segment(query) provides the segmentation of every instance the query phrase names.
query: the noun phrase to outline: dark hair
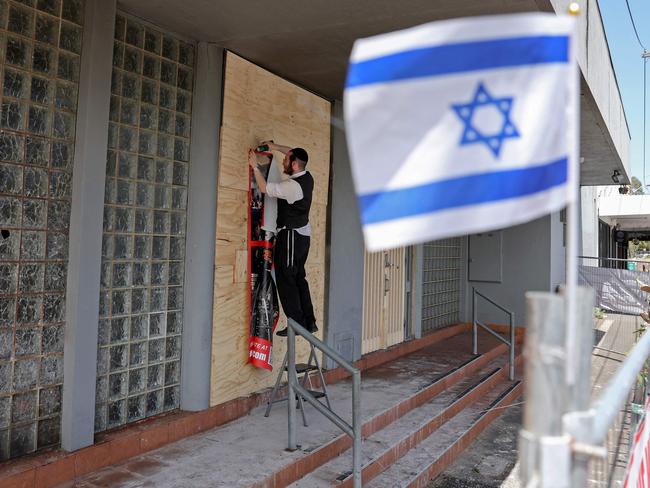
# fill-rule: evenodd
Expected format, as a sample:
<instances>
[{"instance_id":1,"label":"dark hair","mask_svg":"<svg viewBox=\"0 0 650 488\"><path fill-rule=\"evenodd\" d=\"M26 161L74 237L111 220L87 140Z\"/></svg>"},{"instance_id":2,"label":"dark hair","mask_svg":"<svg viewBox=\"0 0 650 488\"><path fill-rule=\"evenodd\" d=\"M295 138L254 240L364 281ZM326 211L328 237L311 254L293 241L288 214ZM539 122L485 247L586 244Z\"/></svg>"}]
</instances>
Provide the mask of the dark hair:
<instances>
[{"instance_id":1,"label":"dark hair","mask_svg":"<svg viewBox=\"0 0 650 488\"><path fill-rule=\"evenodd\" d=\"M297 159L303 163L303 165L306 165L308 161L308 155L306 150L298 147L298 148L291 149L290 160L292 162Z\"/></svg>"}]
</instances>

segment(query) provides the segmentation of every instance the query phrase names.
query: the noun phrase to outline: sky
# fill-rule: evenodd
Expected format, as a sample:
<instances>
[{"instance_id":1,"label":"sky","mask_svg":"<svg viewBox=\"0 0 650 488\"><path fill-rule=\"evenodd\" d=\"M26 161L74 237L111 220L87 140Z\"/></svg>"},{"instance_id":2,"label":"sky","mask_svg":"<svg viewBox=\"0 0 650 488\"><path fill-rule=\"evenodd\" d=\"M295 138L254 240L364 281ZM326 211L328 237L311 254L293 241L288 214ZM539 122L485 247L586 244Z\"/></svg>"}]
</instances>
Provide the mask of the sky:
<instances>
[{"instance_id":1,"label":"sky","mask_svg":"<svg viewBox=\"0 0 650 488\"><path fill-rule=\"evenodd\" d=\"M631 176L635 176L643 181L643 66L641 55L642 49L636 38L624 0L598 0L615 71L617 77L631 136L630 157ZM650 52L650 0L628 0L641 42ZM648 105L646 113L646 185L650 187L650 89L646 96ZM647 83L650 88L650 60L647 60Z\"/></svg>"}]
</instances>

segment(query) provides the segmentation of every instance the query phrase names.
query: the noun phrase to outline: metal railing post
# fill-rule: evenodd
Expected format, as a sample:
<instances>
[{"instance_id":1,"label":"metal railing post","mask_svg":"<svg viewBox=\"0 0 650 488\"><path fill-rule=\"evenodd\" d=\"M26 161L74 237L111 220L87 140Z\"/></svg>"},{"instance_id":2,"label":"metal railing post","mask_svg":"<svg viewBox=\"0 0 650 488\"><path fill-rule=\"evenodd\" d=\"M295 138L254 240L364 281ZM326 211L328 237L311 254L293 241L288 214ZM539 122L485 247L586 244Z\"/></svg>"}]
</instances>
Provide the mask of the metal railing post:
<instances>
[{"instance_id":1,"label":"metal railing post","mask_svg":"<svg viewBox=\"0 0 650 488\"><path fill-rule=\"evenodd\" d=\"M288 385L288 451L294 451L297 449L296 416L296 393L295 388L297 380L295 365L295 332L292 326L288 326L287 342L288 346L288 363L287 367Z\"/></svg>"},{"instance_id":2,"label":"metal railing post","mask_svg":"<svg viewBox=\"0 0 650 488\"><path fill-rule=\"evenodd\" d=\"M472 332L473 336L473 354L476 355L478 354L477 321L477 294L474 286L472 289L472 312L473 328Z\"/></svg>"},{"instance_id":3,"label":"metal railing post","mask_svg":"<svg viewBox=\"0 0 650 488\"><path fill-rule=\"evenodd\" d=\"M289 450L297 449L296 434L296 395L300 395L301 403L303 399L327 418L353 439L353 488L361 488L362 484L362 426L361 403L361 375L360 371L333 349L305 329L292 319L288 318L288 359L287 363L288 385L288 400ZM317 348L336 362L352 376L352 424L348 423L334 412L328 402L327 406L318 401L309 390L303 387L298 381L295 369L295 341L296 333L313 346ZM324 386L324 380L321 373L321 380Z\"/></svg>"},{"instance_id":4,"label":"metal railing post","mask_svg":"<svg viewBox=\"0 0 650 488\"><path fill-rule=\"evenodd\" d=\"M510 313L510 356L509 375L509 379L513 382L515 375L515 334L514 317L514 313Z\"/></svg>"},{"instance_id":5,"label":"metal railing post","mask_svg":"<svg viewBox=\"0 0 650 488\"><path fill-rule=\"evenodd\" d=\"M537 486L541 488L569 488L569 466L562 467L561 462L553 469L551 460L566 459L561 451L559 442L563 432L562 417L565 411L566 399L565 376L565 337L564 316L565 310L563 297L552 293L530 292L526 294L527 318L526 338L523 353L526 361L524 388L524 396L525 400L519 452L522 486Z\"/></svg>"},{"instance_id":6,"label":"metal railing post","mask_svg":"<svg viewBox=\"0 0 650 488\"><path fill-rule=\"evenodd\" d=\"M477 291L475 287L472 287L472 351L474 355L478 355L478 328L480 326L484 330L492 335L502 342L509 346L509 379L514 381L515 371L515 330L514 313L504 307L485 295ZM510 339L508 340L500 333L495 332L492 328L478 320L478 316L477 305L479 297L491 304L501 311L508 315L510 328L509 335Z\"/></svg>"},{"instance_id":7,"label":"metal railing post","mask_svg":"<svg viewBox=\"0 0 650 488\"><path fill-rule=\"evenodd\" d=\"M567 404L566 411L584 411L589 408L591 401L591 364L593 341L593 316L594 294L593 290L583 287L578 287L576 295L577 305L576 324L567 324L567 327L575 327L575 337L574 350L566 350L566 367L575 371L575 381L571 388L567 388ZM586 486L587 484L590 457L584 453L574 452L571 467L571 486Z\"/></svg>"},{"instance_id":8,"label":"metal railing post","mask_svg":"<svg viewBox=\"0 0 650 488\"><path fill-rule=\"evenodd\" d=\"M360 404L360 386L361 380L359 371L356 371L353 375L353 390L352 394L353 400L353 417L352 421L353 425L353 478L354 488L362 488L362 454L361 450L362 438L362 424Z\"/></svg>"}]
</instances>

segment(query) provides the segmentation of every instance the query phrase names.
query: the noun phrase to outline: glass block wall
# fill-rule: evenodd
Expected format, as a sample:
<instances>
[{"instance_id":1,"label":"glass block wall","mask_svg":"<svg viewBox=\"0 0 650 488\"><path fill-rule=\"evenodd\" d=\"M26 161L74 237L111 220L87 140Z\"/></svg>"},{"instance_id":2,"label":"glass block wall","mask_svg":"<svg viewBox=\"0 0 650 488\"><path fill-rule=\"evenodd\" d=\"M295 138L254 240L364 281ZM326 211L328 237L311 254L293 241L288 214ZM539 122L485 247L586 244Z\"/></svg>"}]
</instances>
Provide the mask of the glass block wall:
<instances>
[{"instance_id":1,"label":"glass block wall","mask_svg":"<svg viewBox=\"0 0 650 488\"><path fill-rule=\"evenodd\" d=\"M82 38L83 0L0 0L0 79L2 83L2 99L0 109L0 227L5 233L0 239L0 461L59 444L65 315L65 303L72 168Z\"/></svg>"},{"instance_id":2,"label":"glass block wall","mask_svg":"<svg viewBox=\"0 0 650 488\"><path fill-rule=\"evenodd\" d=\"M461 276L461 238L451 238L425 243L423 248L422 321L422 330L426 332L457 323L459 319Z\"/></svg>"},{"instance_id":3,"label":"glass block wall","mask_svg":"<svg viewBox=\"0 0 650 488\"><path fill-rule=\"evenodd\" d=\"M194 46L126 16L118 15L115 34L104 215L95 429L101 431L179 407L179 395L187 191L190 139L190 123L193 80Z\"/></svg>"}]
</instances>

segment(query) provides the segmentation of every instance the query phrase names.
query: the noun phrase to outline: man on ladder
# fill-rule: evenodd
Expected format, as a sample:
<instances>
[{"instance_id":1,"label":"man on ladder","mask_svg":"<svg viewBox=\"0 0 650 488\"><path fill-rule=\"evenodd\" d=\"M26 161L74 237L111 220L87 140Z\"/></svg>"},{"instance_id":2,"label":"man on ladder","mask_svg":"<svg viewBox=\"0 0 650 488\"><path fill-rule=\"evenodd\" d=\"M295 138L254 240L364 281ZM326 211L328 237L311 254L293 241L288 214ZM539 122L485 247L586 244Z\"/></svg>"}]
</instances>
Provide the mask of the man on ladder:
<instances>
[{"instance_id":1,"label":"man on ladder","mask_svg":"<svg viewBox=\"0 0 650 488\"><path fill-rule=\"evenodd\" d=\"M292 318L310 332L314 334L318 329L315 318L308 284L306 279L305 266L309 251L311 230L309 222L309 214L312 198L314 183L313 177L305 170L308 160L308 153L302 148L290 148L266 140L262 145L268 146L268 151L278 151L284 153L283 171L290 178L278 183L267 183L257 166L257 161L254 150L249 150L248 162L253 171L256 182L261 192L278 199L277 228L278 232L274 250L274 261L276 282L279 296L285 315ZM287 328L277 332L277 336L287 336Z\"/></svg>"}]
</instances>

